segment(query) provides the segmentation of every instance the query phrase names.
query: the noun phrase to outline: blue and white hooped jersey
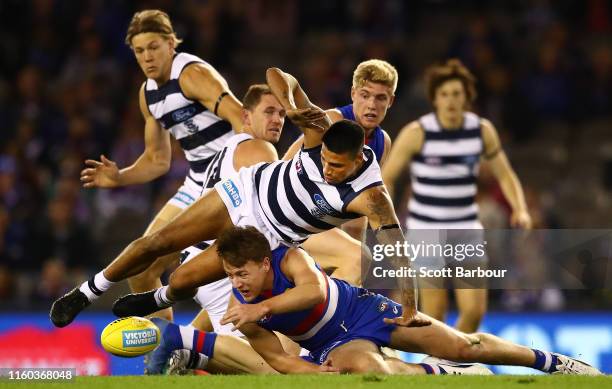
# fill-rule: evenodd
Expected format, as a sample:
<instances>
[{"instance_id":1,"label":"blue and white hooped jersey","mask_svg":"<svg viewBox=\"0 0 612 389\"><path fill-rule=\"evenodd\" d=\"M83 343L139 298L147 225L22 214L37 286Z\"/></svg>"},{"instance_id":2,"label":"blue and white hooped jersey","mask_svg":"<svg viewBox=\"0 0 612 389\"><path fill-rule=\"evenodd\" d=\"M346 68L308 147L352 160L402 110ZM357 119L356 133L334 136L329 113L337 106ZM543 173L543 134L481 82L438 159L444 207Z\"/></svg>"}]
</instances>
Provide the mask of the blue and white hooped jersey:
<instances>
[{"instance_id":1,"label":"blue and white hooped jersey","mask_svg":"<svg viewBox=\"0 0 612 389\"><path fill-rule=\"evenodd\" d=\"M380 163L384 153L385 143L384 133L383 129L378 125L373 131L371 135L365 139L365 144L371 148L374 152L378 162ZM345 119L356 121L353 109L353 105L352 104L340 107L337 108Z\"/></svg>"},{"instance_id":2,"label":"blue and white hooped jersey","mask_svg":"<svg viewBox=\"0 0 612 389\"><path fill-rule=\"evenodd\" d=\"M408 226L428 225L432 228L474 228L478 224L478 206L475 200L477 189L476 183L479 169L479 161L484 149L481 132L480 118L475 113L465 112L461 129L450 130L442 128L435 114L430 113L420 118L419 122L424 131L424 141L421 151L413 159L410 166L412 179L412 194L409 204L409 213Z\"/></svg>"},{"instance_id":3,"label":"blue and white hooped jersey","mask_svg":"<svg viewBox=\"0 0 612 389\"><path fill-rule=\"evenodd\" d=\"M270 232L274 233L279 240L291 245L304 242L310 235L331 229L360 216L346 210L349 203L362 192L370 188L383 185L380 169L373 152L369 147L364 146L364 163L356 174L340 184L328 184L323 177L323 168L321 160L321 146L300 150L291 161L279 161L255 165L254 179L259 208L264 223Z\"/></svg>"},{"instance_id":4,"label":"blue and white hooped jersey","mask_svg":"<svg viewBox=\"0 0 612 389\"><path fill-rule=\"evenodd\" d=\"M277 331L287 336L308 350L316 350L327 344L345 331L343 327L345 318L354 304L357 289L342 281L327 276L324 271L319 268L326 282L326 300L311 308L305 310L275 315L268 315L259 320L257 324L263 328L273 331ZM295 284L289 280L281 270L281 263L289 247L281 246L272 252L271 267L274 277L272 290L265 290L249 304L255 304L272 297L282 294L288 289L294 288ZM238 302L243 304L247 303L237 289L233 288L233 293Z\"/></svg>"},{"instance_id":5,"label":"blue and white hooped jersey","mask_svg":"<svg viewBox=\"0 0 612 389\"><path fill-rule=\"evenodd\" d=\"M189 163L191 171L190 176L199 183L203 182L203 174L215 153L223 148L226 141L234 134L230 123L221 119L197 101L187 99L180 88L179 79L181 72L189 65L193 63L207 63L198 57L187 53L177 53L173 59L170 78L165 84L160 86L152 79L148 79L145 83L145 99L150 112L159 122L162 127L170 132L179 142Z\"/></svg>"}]
</instances>

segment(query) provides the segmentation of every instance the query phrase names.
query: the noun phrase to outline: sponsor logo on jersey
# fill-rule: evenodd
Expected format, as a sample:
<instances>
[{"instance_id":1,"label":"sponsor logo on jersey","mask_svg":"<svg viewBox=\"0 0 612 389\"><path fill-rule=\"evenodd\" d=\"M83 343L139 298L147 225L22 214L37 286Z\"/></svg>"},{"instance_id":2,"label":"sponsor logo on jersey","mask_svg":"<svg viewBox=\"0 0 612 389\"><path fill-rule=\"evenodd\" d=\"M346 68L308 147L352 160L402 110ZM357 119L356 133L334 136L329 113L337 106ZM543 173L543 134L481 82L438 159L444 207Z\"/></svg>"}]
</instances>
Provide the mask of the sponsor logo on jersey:
<instances>
[{"instance_id":1,"label":"sponsor logo on jersey","mask_svg":"<svg viewBox=\"0 0 612 389\"><path fill-rule=\"evenodd\" d=\"M177 110L172 113L172 117L175 122L182 122L193 117L197 109L193 106L189 106L182 109Z\"/></svg>"},{"instance_id":2,"label":"sponsor logo on jersey","mask_svg":"<svg viewBox=\"0 0 612 389\"><path fill-rule=\"evenodd\" d=\"M326 215L335 216L339 216L339 213L334 209L331 206L319 193L313 195L313 200L317 208L311 209L311 214L319 219L324 217Z\"/></svg>"},{"instance_id":3,"label":"sponsor logo on jersey","mask_svg":"<svg viewBox=\"0 0 612 389\"><path fill-rule=\"evenodd\" d=\"M143 330L128 330L122 331L123 346L124 348L135 347L139 347L151 345L157 343L157 332L153 329L145 329Z\"/></svg>"},{"instance_id":4,"label":"sponsor logo on jersey","mask_svg":"<svg viewBox=\"0 0 612 389\"><path fill-rule=\"evenodd\" d=\"M234 207L238 207L242 202L239 192L236 186L232 180L228 179L222 183L222 186L225 191L232 201L232 203Z\"/></svg>"}]
</instances>

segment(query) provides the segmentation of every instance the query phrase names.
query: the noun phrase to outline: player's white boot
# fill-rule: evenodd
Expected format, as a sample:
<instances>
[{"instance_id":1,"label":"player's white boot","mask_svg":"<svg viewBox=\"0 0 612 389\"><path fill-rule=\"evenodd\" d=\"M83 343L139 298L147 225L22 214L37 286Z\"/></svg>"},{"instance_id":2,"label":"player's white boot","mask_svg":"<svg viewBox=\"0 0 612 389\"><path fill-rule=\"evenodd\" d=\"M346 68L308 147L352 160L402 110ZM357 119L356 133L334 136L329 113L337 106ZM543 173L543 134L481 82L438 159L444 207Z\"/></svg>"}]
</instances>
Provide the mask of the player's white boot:
<instances>
[{"instance_id":1,"label":"player's white boot","mask_svg":"<svg viewBox=\"0 0 612 389\"><path fill-rule=\"evenodd\" d=\"M551 353L557 357L556 371L551 374L585 375L593 376L598 375L604 375L599 370L582 361L561 354L555 353Z\"/></svg>"},{"instance_id":2,"label":"player's white boot","mask_svg":"<svg viewBox=\"0 0 612 389\"><path fill-rule=\"evenodd\" d=\"M430 356L427 357L421 362L431 365L435 366L446 372L446 374L451 375L493 375L492 371L486 367L480 364L474 363L459 363L438 358Z\"/></svg>"}]
</instances>

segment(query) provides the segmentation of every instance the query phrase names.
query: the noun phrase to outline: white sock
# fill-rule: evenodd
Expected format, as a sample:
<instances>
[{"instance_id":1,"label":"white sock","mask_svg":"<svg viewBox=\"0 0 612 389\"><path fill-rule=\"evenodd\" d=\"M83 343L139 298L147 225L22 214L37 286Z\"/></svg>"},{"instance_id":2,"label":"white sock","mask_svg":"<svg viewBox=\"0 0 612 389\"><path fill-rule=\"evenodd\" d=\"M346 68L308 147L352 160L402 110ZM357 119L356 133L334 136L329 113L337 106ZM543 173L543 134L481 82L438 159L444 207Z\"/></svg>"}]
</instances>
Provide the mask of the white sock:
<instances>
[{"instance_id":1,"label":"white sock","mask_svg":"<svg viewBox=\"0 0 612 389\"><path fill-rule=\"evenodd\" d=\"M167 296L168 285L167 285L160 288L155 291L154 296L157 306L161 308L166 308L172 306L175 302Z\"/></svg>"},{"instance_id":2,"label":"white sock","mask_svg":"<svg viewBox=\"0 0 612 389\"><path fill-rule=\"evenodd\" d=\"M102 294L112 286L115 282L110 281L103 275L103 270L90 279L82 284L78 289L85 294L90 302L97 300Z\"/></svg>"}]
</instances>

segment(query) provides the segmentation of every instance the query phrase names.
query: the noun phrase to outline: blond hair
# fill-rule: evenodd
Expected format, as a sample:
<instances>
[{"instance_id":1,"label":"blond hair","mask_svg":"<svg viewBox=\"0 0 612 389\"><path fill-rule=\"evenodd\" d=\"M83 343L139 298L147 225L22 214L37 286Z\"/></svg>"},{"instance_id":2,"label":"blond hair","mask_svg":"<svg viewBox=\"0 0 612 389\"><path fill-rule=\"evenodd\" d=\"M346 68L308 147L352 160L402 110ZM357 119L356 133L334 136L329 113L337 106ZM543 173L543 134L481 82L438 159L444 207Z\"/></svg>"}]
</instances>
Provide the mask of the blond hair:
<instances>
[{"instance_id":1,"label":"blond hair","mask_svg":"<svg viewBox=\"0 0 612 389\"><path fill-rule=\"evenodd\" d=\"M393 96L397 88L398 78L398 73L394 66L384 60L376 59L370 59L359 64L353 74L353 88L363 87L367 81L383 84L391 89L391 93Z\"/></svg>"},{"instance_id":2,"label":"blond hair","mask_svg":"<svg viewBox=\"0 0 612 389\"><path fill-rule=\"evenodd\" d=\"M173 39L175 49L182 40L177 37L169 17L168 14L160 10L151 9L138 12L135 13L128 27L125 43L131 47L133 37L141 33L155 33L160 34L165 40Z\"/></svg>"}]
</instances>

